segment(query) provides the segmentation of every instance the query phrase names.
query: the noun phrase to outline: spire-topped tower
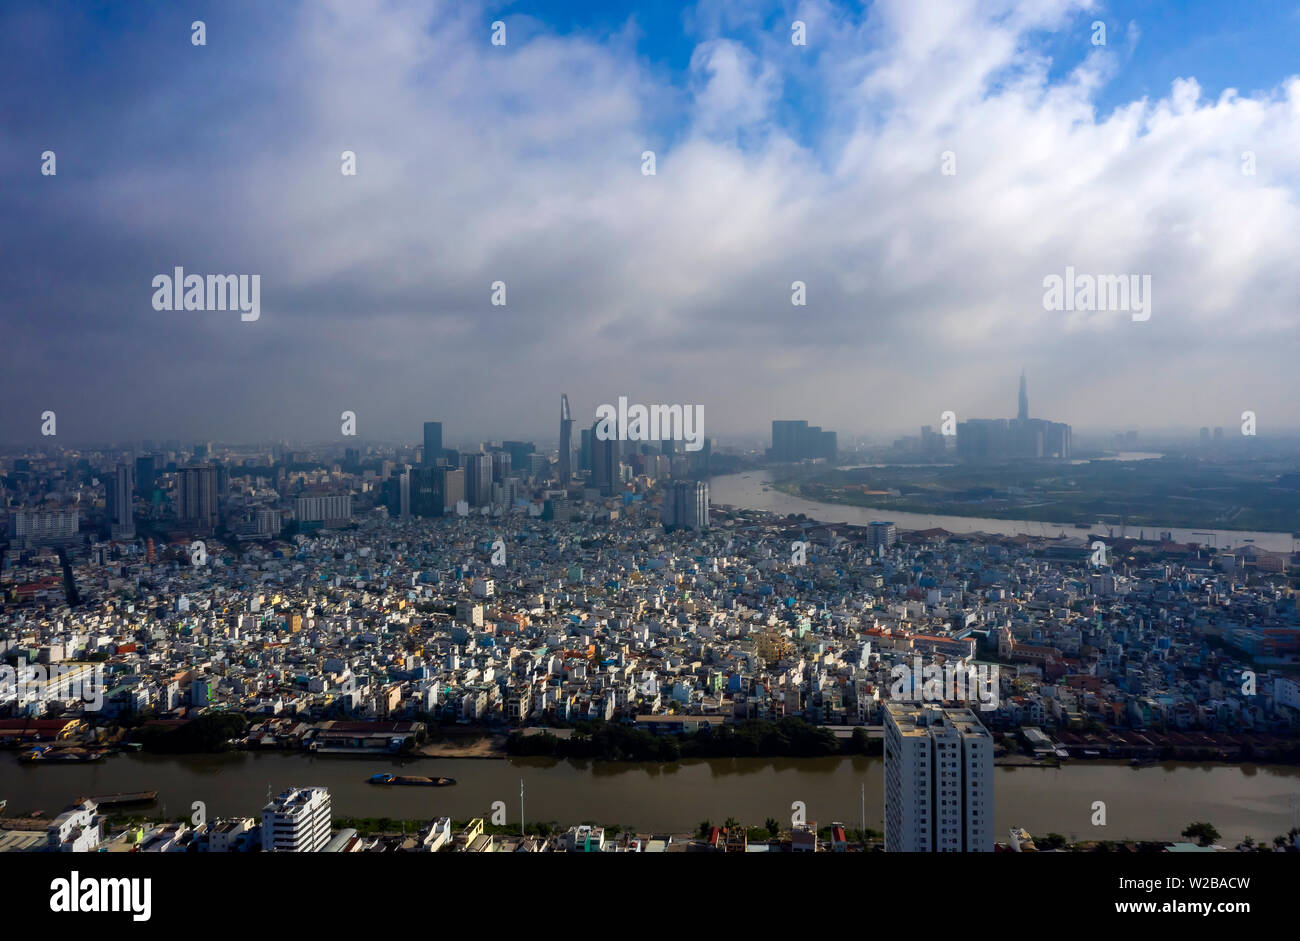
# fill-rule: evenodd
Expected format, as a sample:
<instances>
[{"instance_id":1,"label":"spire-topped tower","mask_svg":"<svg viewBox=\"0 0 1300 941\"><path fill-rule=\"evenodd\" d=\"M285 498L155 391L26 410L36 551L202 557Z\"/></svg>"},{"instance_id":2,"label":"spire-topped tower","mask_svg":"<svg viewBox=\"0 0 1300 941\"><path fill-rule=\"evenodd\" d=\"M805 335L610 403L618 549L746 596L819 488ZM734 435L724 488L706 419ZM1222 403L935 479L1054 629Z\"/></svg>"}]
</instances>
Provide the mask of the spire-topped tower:
<instances>
[{"instance_id":1,"label":"spire-topped tower","mask_svg":"<svg viewBox=\"0 0 1300 941\"><path fill-rule=\"evenodd\" d=\"M571 418L570 409L567 394L561 394L560 436L558 454L558 481L561 486L567 487L571 480L572 428L573 422Z\"/></svg>"},{"instance_id":2,"label":"spire-topped tower","mask_svg":"<svg viewBox=\"0 0 1300 941\"><path fill-rule=\"evenodd\" d=\"M1018 420L1025 421L1029 419L1026 378L1023 368L1022 369L1019 386L1019 397Z\"/></svg>"}]
</instances>

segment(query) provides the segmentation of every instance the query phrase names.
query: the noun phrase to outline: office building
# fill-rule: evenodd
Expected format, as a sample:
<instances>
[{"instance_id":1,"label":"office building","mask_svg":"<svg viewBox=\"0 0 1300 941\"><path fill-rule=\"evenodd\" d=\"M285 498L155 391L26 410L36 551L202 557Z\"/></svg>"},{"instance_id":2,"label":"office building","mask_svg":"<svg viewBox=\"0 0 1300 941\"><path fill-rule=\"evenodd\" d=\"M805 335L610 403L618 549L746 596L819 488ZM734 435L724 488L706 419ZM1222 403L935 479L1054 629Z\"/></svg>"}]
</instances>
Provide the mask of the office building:
<instances>
[{"instance_id":1,"label":"office building","mask_svg":"<svg viewBox=\"0 0 1300 941\"><path fill-rule=\"evenodd\" d=\"M135 479L135 465L126 462L118 464L112 477L107 481L106 494L106 507L111 539L134 539L135 533L133 499L136 490Z\"/></svg>"},{"instance_id":2,"label":"office building","mask_svg":"<svg viewBox=\"0 0 1300 941\"><path fill-rule=\"evenodd\" d=\"M386 508L391 519L404 518L411 516L410 492L411 476L407 470L392 469L382 485L381 492L382 503Z\"/></svg>"},{"instance_id":3,"label":"office building","mask_svg":"<svg viewBox=\"0 0 1300 941\"><path fill-rule=\"evenodd\" d=\"M466 475L463 469L444 466L412 468L409 472L409 515L424 518L439 517L454 509L457 502L466 499L465 488Z\"/></svg>"},{"instance_id":4,"label":"office building","mask_svg":"<svg viewBox=\"0 0 1300 941\"><path fill-rule=\"evenodd\" d=\"M410 469L408 475L409 511L411 515L422 518L432 518L444 515L446 507L444 494L445 468L422 466Z\"/></svg>"},{"instance_id":5,"label":"office building","mask_svg":"<svg viewBox=\"0 0 1300 941\"><path fill-rule=\"evenodd\" d=\"M493 501L496 505L508 508L517 506L526 497L520 481L518 477L511 476L506 478L499 483L493 483Z\"/></svg>"},{"instance_id":6,"label":"office building","mask_svg":"<svg viewBox=\"0 0 1300 941\"><path fill-rule=\"evenodd\" d=\"M265 806L262 812L262 848L264 852L318 852L329 842L331 827L331 798L325 787L290 787Z\"/></svg>"},{"instance_id":7,"label":"office building","mask_svg":"<svg viewBox=\"0 0 1300 941\"><path fill-rule=\"evenodd\" d=\"M423 449L422 462L424 466L434 466L444 457L443 448L443 438L442 423L436 421L424 422L423 429Z\"/></svg>"},{"instance_id":8,"label":"office building","mask_svg":"<svg viewBox=\"0 0 1300 941\"><path fill-rule=\"evenodd\" d=\"M512 476L513 462L510 452L500 449L495 449L491 451L492 463L492 479L494 484L500 484Z\"/></svg>"},{"instance_id":9,"label":"office building","mask_svg":"<svg viewBox=\"0 0 1300 941\"><path fill-rule=\"evenodd\" d=\"M529 464L529 456L536 450L533 442L511 441L502 441L502 449L510 455L511 466L521 471L526 471Z\"/></svg>"},{"instance_id":10,"label":"office building","mask_svg":"<svg viewBox=\"0 0 1300 941\"><path fill-rule=\"evenodd\" d=\"M708 484L702 481L674 481L664 489L661 511L661 521L666 531L685 530L701 531L709 528L709 493Z\"/></svg>"},{"instance_id":11,"label":"office building","mask_svg":"<svg viewBox=\"0 0 1300 941\"><path fill-rule=\"evenodd\" d=\"M592 470L592 451L593 433L592 429L583 428L580 433L579 470L590 473Z\"/></svg>"},{"instance_id":12,"label":"office building","mask_svg":"<svg viewBox=\"0 0 1300 941\"><path fill-rule=\"evenodd\" d=\"M885 847L887 852L992 852L994 823L993 738L971 710L962 708L944 709L912 703L888 702L885 706L884 726L885 788Z\"/></svg>"},{"instance_id":13,"label":"office building","mask_svg":"<svg viewBox=\"0 0 1300 941\"><path fill-rule=\"evenodd\" d=\"M151 501L157 478L157 464L155 455L147 455L136 458L135 464L136 490L137 494L142 500L147 502Z\"/></svg>"},{"instance_id":14,"label":"office building","mask_svg":"<svg viewBox=\"0 0 1300 941\"><path fill-rule=\"evenodd\" d=\"M527 455L527 459L526 463L528 475L536 481L544 481L549 478L550 472L550 460L546 455L533 452Z\"/></svg>"},{"instance_id":15,"label":"office building","mask_svg":"<svg viewBox=\"0 0 1300 941\"><path fill-rule=\"evenodd\" d=\"M212 464L181 467L177 472L176 517L182 524L199 528L210 529L216 526L219 511L217 469Z\"/></svg>"},{"instance_id":16,"label":"office building","mask_svg":"<svg viewBox=\"0 0 1300 941\"><path fill-rule=\"evenodd\" d=\"M621 450L620 443L616 438L602 439L596 434L597 422L591 428L592 446L592 471L590 485L602 494L607 496L616 492L621 482L619 467Z\"/></svg>"},{"instance_id":17,"label":"office building","mask_svg":"<svg viewBox=\"0 0 1300 941\"><path fill-rule=\"evenodd\" d=\"M562 394L558 464L558 480L561 486L567 487L572 477L572 422L567 394Z\"/></svg>"},{"instance_id":18,"label":"office building","mask_svg":"<svg viewBox=\"0 0 1300 941\"><path fill-rule=\"evenodd\" d=\"M493 473L492 455L484 453L465 453L460 456L460 465L464 473L464 482L465 490L464 497L471 506L486 506L491 504Z\"/></svg>"}]
</instances>

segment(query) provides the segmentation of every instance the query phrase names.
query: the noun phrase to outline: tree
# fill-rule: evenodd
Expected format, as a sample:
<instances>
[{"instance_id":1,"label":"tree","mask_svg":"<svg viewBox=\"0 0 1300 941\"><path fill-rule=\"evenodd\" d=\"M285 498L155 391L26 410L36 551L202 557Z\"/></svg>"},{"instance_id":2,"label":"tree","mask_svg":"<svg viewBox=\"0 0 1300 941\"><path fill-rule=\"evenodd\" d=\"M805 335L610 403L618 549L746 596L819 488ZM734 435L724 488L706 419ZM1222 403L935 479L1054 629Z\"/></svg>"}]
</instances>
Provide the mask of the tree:
<instances>
[{"instance_id":1,"label":"tree","mask_svg":"<svg viewBox=\"0 0 1300 941\"><path fill-rule=\"evenodd\" d=\"M703 839L707 838L712 828L711 821L706 819L700 822L697 832L699 837Z\"/></svg>"},{"instance_id":2,"label":"tree","mask_svg":"<svg viewBox=\"0 0 1300 941\"><path fill-rule=\"evenodd\" d=\"M851 745L852 749L855 753L866 754L870 746L870 737L865 728L858 726L853 729L851 740Z\"/></svg>"},{"instance_id":3,"label":"tree","mask_svg":"<svg viewBox=\"0 0 1300 941\"><path fill-rule=\"evenodd\" d=\"M740 825L736 818L732 817L728 817L724 823L724 828L731 830L739 827Z\"/></svg>"},{"instance_id":4,"label":"tree","mask_svg":"<svg viewBox=\"0 0 1300 941\"><path fill-rule=\"evenodd\" d=\"M1060 834L1054 832L1050 832L1042 837L1034 840L1036 846L1044 850L1051 850L1063 848L1067 843L1067 838Z\"/></svg>"},{"instance_id":5,"label":"tree","mask_svg":"<svg viewBox=\"0 0 1300 941\"><path fill-rule=\"evenodd\" d=\"M1221 835L1210 822L1194 822L1183 830L1181 834L1184 838L1197 840L1201 846L1208 846L1218 841Z\"/></svg>"},{"instance_id":6,"label":"tree","mask_svg":"<svg viewBox=\"0 0 1300 941\"><path fill-rule=\"evenodd\" d=\"M780 833L780 826L778 822L775 818L769 817L764 821L764 828L774 837Z\"/></svg>"}]
</instances>

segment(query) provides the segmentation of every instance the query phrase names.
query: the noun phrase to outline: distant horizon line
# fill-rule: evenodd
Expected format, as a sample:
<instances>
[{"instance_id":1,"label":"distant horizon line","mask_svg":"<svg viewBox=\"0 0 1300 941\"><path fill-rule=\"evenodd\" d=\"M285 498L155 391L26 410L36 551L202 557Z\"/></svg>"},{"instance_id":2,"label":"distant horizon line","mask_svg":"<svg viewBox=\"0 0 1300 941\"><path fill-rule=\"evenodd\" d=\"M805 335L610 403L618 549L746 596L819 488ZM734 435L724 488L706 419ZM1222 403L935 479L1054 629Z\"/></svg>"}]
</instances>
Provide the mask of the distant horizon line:
<instances>
[{"instance_id":1,"label":"distant horizon line","mask_svg":"<svg viewBox=\"0 0 1300 941\"><path fill-rule=\"evenodd\" d=\"M242 438L156 436L123 438L116 441L86 440L53 441L41 439L0 442L0 450L32 449L73 450L137 450L190 449L199 443L227 448L320 447L350 448L360 446L423 447L423 439L357 435L345 438L296 439L280 437ZM1074 437L1110 438L1136 431L1140 436L1132 448L1140 451L1142 444L1175 443L1184 438L1199 440L1200 429L1226 429L1222 442L1235 441L1240 435L1227 435L1226 428L1237 429L1235 424L1228 425L1172 426L1144 429L1071 426ZM922 426L908 430L885 430L869 432L850 432L834 429L842 442L846 440L856 442L856 446L877 447L889 445L888 438L919 437ZM770 429L763 432L730 432L703 436L716 447L720 444L771 442ZM559 436L518 436L484 437L448 448L459 450L464 447L513 441L559 445ZM1267 434L1262 431L1252 437L1279 440L1300 436L1300 425L1292 427L1274 428Z\"/></svg>"}]
</instances>

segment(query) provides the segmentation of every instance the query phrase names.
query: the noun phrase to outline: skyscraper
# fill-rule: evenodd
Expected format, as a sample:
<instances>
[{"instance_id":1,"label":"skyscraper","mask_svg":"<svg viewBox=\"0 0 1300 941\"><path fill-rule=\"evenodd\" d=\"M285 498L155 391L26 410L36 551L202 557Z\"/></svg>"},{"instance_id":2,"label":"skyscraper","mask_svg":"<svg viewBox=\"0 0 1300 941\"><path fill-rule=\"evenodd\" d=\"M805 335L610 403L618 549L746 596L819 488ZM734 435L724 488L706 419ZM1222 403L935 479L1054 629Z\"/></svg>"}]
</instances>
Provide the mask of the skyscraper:
<instances>
[{"instance_id":1,"label":"skyscraper","mask_svg":"<svg viewBox=\"0 0 1300 941\"><path fill-rule=\"evenodd\" d=\"M511 453L505 450L492 450L492 477L493 483L501 483L511 476L513 465L513 461Z\"/></svg>"},{"instance_id":2,"label":"skyscraper","mask_svg":"<svg viewBox=\"0 0 1300 941\"><path fill-rule=\"evenodd\" d=\"M1018 419L1023 422L1028 421L1029 417L1026 377L1022 368L1022 373L1020 378L1018 408Z\"/></svg>"},{"instance_id":3,"label":"skyscraper","mask_svg":"<svg viewBox=\"0 0 1300 941\"><path fill-rule=\"evenodd\" d=\"M783 462L791 462L799 459L800 438L806 431L808 424L806 420L773 420L771 434L772 441L771 458L776 461Z\"/></svg>"},{"instance_id":4,"label":"skyscraper","mask_svg":"<svg viewBox=\"0 0 1300 941\"><path fill-rule=\"evenodd\" d=\"M603 495L609 495L615 492L615 482L619 480L620 442L615 438L601 439L596 432L599 422L592 425L592 465L591 486L599 489Z\"/></svg>"},{"instance_id":5,"label":"skyscraper","mask_svg":"<svg viewBox=\"0 0 1300 941\"><path fill-rule=\"evenodd\" d=\"M382 485L383 502L388 511L389 517L393 519L406 518L411 515L410 494L410 472L399 469L394 469Z\"/></svg>"},{"instance_id":6,"label":"skyscraper","mask_svg":"<svg viewBox=\"0 0 1300 941\"><path fill-rule=\"evenodd\" d=\"M422 463L426 466L434 466L443 456L443 435L441 422L436 421L424 422L423 429L423 436L424 442Z\"/></svg>"},{"instance_id":7,"label":"skyscraper","mask_svg":"<svg viewBox=\"0 0 1300 941\"><path fill-rule=\"evenodd\" d=\"M709 528L709 491L708 484L702 481L675 481L665 488L661 510L661 521L666 531L685 530L701 531Z\"/></svg>"},{"instance_id":8,"label":"skyscraper","mask_svg":"<svg viewBox=\"0 0 1300 941\"><path fill-rule=\"evenodd\" d=\"M443 516L447 511L454 509L456 502L465 498L465 474L462 469L445 466L412 468L409 472L408 501L410 514L417 517L430 518Z\"/></svg>"},{"instance_id":9,"label":"skyscraper","mask_svg":"<svg viewBox=\"0 0 1300 941\"><path fill-rule=\"evenodd\" d=\"M106 506L108 513L111 539L133 539L135 535L133 508L133 498L135 490L135 468L133 464L124 462L118 464L106 493Z\"/></svg>"},{"instance_id":10,"label":"skyscraper","mask_svg":"<svg viewBox=\"0 0 1300 941\"><path fill-rule=\"evenodd\" d=\"M473 506L485 506L491 504L493 474L492 467L492 455L485 453L466 453L461 455L461 466L464 471L465 489L465 499Z\"/></svg>"},{"instance_id":11,"label":"skyscraper","mask_svg":"<svg viewBox=\"0 0 1300 941\"><path fill-rule=\"evenodd\" d=\"M137 493L140 498L145 501L151 500L156 481L157 466L155 455L145 455L137 458L135 464L135 472Z\"/></svg>"},{"instance_id":12,"label":"skyscraper","mask_svg":"<svg viewBox=\"0 0 1300 941\"><path fill-rule=\"evenodd\" d=\"M573 422L571 418L567 394L562 394L558 464L558 479L561 486L566 486L571 482L572 430Z\"/></svg>"},{"instance_id":13,"label":"skyscraper","mask_svg":"<svg viewBox=\"0 0 1300 941\"><path fill-rule=\"evenodd\" d=\"M198 528L214 528L218 518L218 484L216 467L209 464L181 467L177 472L177 489L176 514L179 521Z\"/></svg>"},{"instance_id":14,"label":"skyscraper","mask_svg":"<svg viewBox=\"0 0 1300 941\"><path fill-rule=\"evenodd\" d=\"M993 738L971 710L962 708L939 708L911 703L889 702L885 705L884 740L885 774L885 847L887 852L992 852L994 823Z\"/></svg>"},{"instance_id":15,"label":"skyscraper","mask_svg":"<svg viewBox=\"0 0 1300 941\"><path fill-rule=\"evenodd\" d=\"M592 429L582 429L580 435L580 445L579 468L583 471L591 472L592 468L592 444L594 437Z\"/></svg>"},{"instance_id":16,"label":"skyscraper","mask_svg":"<svg viewBox=\"0 0 1300 941\"><path fill-rule=\"evenodd\" d=\"M510 455L512 467L520 472L525 472L529 463L529 455L536 451L533 442L509 441L503 441L502 448Z\"/></svg>"}]
</instances>

